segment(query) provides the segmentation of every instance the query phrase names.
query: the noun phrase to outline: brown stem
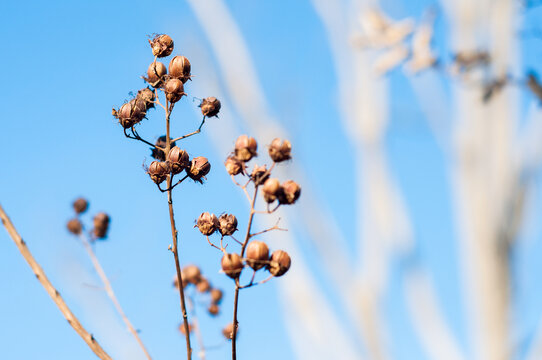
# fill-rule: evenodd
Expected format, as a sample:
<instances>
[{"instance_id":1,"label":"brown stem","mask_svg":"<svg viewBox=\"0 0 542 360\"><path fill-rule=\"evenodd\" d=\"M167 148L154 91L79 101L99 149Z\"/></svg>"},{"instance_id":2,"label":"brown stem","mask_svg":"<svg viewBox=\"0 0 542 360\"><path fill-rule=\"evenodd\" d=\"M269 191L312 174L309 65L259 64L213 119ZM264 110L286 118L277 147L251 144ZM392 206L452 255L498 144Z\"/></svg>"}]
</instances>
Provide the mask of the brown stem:
<instances>
[{"instance_id":1,"label":"brown stem","mask_svg":"<svg viewBox=\"0 0 542 360\"><path fill-rule=\"evenodd\" d=\"M31 254L26 244L20 236L2 207L0 205L0 217L9 235L15 243L18 249L33 271L36 277L62 313L68 322L72 327L87 344L94 353L102 360L113 360L111 358L88 331L83 327L79 321L71 311L59 293L49 280L41 267Z\"/></svg>"},{"instance_id":2,"label":"brown stem","mask_svg":"<svg viewBox=\"0 0 542 360\"><path fill-rule=\"evenodd\" d=\"M139 336L137 331L131 323L125 314L115 294L108 278L107 277L90 244L86 238L82 233L80 236L79 236L92 262L95 269L104 285L106 293L111 300L126 326L135 338L138 343L143 351L148 360L152 359Z\"/></svg>"},{"instance_id":3,"label":"brown stem","mask_svg":"<svg viewBox=\"0 0 542 360\"><path fill-rule=\"evenodd\" d=\"M181 307L184 325L187 351L187 359L191 360L192 356L192 351L190 343L190 335L188 319L186 308L184 292L184 288L178 252L178 247L177 245L178 241L173 209L172 200L172 174L169 174L167 178L167 186L168 202L172 239L173 242L171 250L173 252L177 276ZM167 100L166 101L166 155L171 148L170 129L170 115L173 105L169 106Z\"/></svg>"},{"instance_id":4,"label":"brown stem","mask_svg":"<svg viewBox=\"0 0 542 360\"><path fill-rule=\"evenodd\" d=\"M191 316L195 334L198 341L199 346L200 350L198 353L198 358L199 356L200 360L205 360L206 356L204 343L203 338L197 317L196 313L196 309L195 305L190 296L187 296L187 297L189 308L191 312Z\"/></svg>"}]
</instances>

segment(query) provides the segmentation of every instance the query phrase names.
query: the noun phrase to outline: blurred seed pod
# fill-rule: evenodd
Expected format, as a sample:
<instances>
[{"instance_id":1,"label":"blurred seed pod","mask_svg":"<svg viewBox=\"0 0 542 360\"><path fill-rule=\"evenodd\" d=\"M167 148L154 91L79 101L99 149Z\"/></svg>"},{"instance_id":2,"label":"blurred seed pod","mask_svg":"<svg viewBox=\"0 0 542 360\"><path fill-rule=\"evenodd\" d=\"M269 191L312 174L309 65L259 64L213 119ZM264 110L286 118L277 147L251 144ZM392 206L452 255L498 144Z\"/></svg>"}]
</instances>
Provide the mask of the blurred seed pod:
<instances>
[{"instance_id":1,"label":"blurred seed pod","mask_svg":"<svg viewBox=\"0 0 542 360\"><path fill-rule=\"evenodd\" d=\"M285 274L289 270L291 263L290 257L287 252L281 250L277 250L272 253L269 263L267 267L268 271L275 277L279 277Z\"/></svg>"},{"instance_id":2,"label":"blurred seed pod","mask_svg":"<svg viewBox=\"0 0 542 360\"><path fill-rule=\"evenodd\" d=\"M152 157L160 161L165 161L165 155L164 151L161 150L156 148L151 148L151 157ZM162 136L161 136L156 140L155 145L162 148L166 148L167 144L166 143L166 136L164 135ZM171 147L173 147L177 144L173 141L171 141L170 144ZM170 140L172 140L171 137Z\"/></svg>"},{"instance_id":3,"label":"blurred seed pod","mask_svg":"<svg viewBox=\"0 0 542 360\"><path fill-rule=\"evenodd\" d=\"M178 328L180 332L184 335L186 335L185 327L184 326L184 322L180 324ZM193 326L190 322L188 325L188 329L189 333L192 333L193 329Z\"/></svg>"},{"instance_id":4,"label":"blurred seed pod","mask_svg":"<svg viewBox=\"0 0 542 360\"><path fill-rule=\"evenodd\" d=\"M257 143L255 139L246 135L240 135L236 141L235 146L235 157L241 161L246 162L253 158L251 157L257 156Z\"/></svg>"},{"instance_id":5,"label":"blurred seed pod","mask_svg":"<svg viewBox=\"0 0 542 360\"><path fill-rule=\"evenodd\" d=\"M166 181L167 176L170 172L170 168L167 162L152 161L147 171L152 181L158 184L162 183L165 179Z\"/></svg>"},{"instance_id":6,"label":"blurred seed pod","mask_svg":"<svg viewBox=\"0 0 542 360\"><path fill-rule=\"evenodd\" d=\"M212 117L217 116L221 107L221 104L219 100L215 97L206 97L208 98L204 98L199 106L200 106L202 114L206 117Z\"/></svg>"},{"instance_id":7,"label":"blurred seed pod","mask_svg":"<svg viewBox=\"0 0 542 360\"><path fill-rule=\"evenodd\" d=\"M171 103L175 103L180 100L182 96L187 95L184 92L184 88L183 84L180 79L172 78L167 80L165 84L164 91L166 95L166 99Z\"/></svg>"},{"instance_id":8,"label":"blurred seed pod","mask_svg":"<svg viewBox=\"0 0 542 360\"><path fill-rule=\"evenodd\" d=\"M301 190L300 186L296 182L289 180L284 182L281 186L282 190L278 197L280 204L292 204L296 202L300 196Z\"/></svg>"},{"instance_id":9,"label":"blurred seed pod","mask_svg":"<svg viewBox=\"0 0 542 360\"><path fill-rule=\"evenodd\" d=\"M172 52L174 47L174 43L171 37L165 34L159 34L161 35L156 35L153 39L148 41L151 47L153 55L159 58L165 57L169 56Z\"/></svg>"},{"instance_id":10,"label":"blurred seed pod","mask_svg":"<svg viewBox=\"0 0 542 360\"><path fill-rule=\"evenodd\" d=\"M222 332L224 336L227 340L231 340L233 336L234 327L233 323L230 323L224 327L222 331ZM239 328L238 328L236 333L239 334Z\"/></svg>"},{"instance_id":11,"label":"blurred seed pod","mask_svg":"<svg viewBox=\"0 0 542 360\"><path fill-rule=\"evenodd\" d=\"M239 277L244 266L243 265L241 257L235 253L226 254L222 257L221 264L222 269L226 275L233 279Z\"/></svg>"},{"instance_id":12,"label":"blurred seed pod","mask_svg":"<svg viewBox=\"0 0 542 360\"><path fill-rule=\"evenodd\" d=\"M192 264L185 266L182 270L183 283L184 282L196 285L198 282L201 277L201 273L200 268L195 265Z\"/></svg>"},{"instance_id":13,"label":"blurred seed pod","mask_svg":"<svg viewBox=\"0 0 542 360\"><path fill-rule=\"evenodd\" d=\"M149 65L147 72L147 77L143 79L152 86L156 88L157 87L159 87L164 79L164 77L167 73L166 67L163 63L156 61Z\"/></svg>"},{"instance_id":14,"label":"blurred seed pod","mask_svg":"<svg viewBox=\"0 0 542 360\"><path fill-rule=\"evenodd\" d=\"M230 156L226 159L225 164L225 166L228 173L228 174L233 175L244 174L245 168L245 164L234 156Z\"/></svg>"},{"instance_id":15,"label":"blurred seed pod","mask_svg":"<svg viewBox=\"0 0 542 360\"><path fill-rule=\"evenodd\" d=\"M69 220L67 224L67 228L69 232L75 235L77 235L81 234L82 230L82 225L79 219L75 218L70 220Z\"/></svg>"},{"instance_id":16,"label":"blurred seed pod","mask_svg":"<svg viewBox=\"0 0 542 360\"><path fill-rule=\"evenodd\" d=\"M200 156L192 159L190 167L187 167L186 170L188 176L195 181L203 183L202 179L204 179L206 175L210 172L211 166L207 158Z\"/></svg>"},{"instance_id":17,"label":"blurred seed pod","mask_svg":"<svg viewBox=\"0 0 542 360\"><path fill-rule=\"evenodd\" d=\"M199 280L196 284L196 288L198 292L203 293L208 292L211 288L211 286L208 280L202 277L201 276Z\"/></svg>"},{"instance_id":18,"label":"blurred seed pod","mask_svg":"<svg viewBox=\"0 0 542 360\"><path fill-rule=\"evenodd\" d=\"M282 140L276 137L271 143L268 150L269 155L274 162L280 162L291 159L291 143L287 140Z\"/></svg>"},{"instance_id":19,"label":"blurred seed pod","mask_svg":"<svg viewBox=\"0 0 542 360\"><path fill-rule=\"evenodd\" d=\"M191 166L190 160L188 154L185 150L181 150L179 147L173 146L168 154L168 160L170 164L173 174L179 174L179 173Z\"/></svg>"},{"instance_id":20,"label":"blurred seed pod","mask_svg":"<svg viewBox=\"0 0 542 360\"><path fill-rule=\"evenodd\" d=\"M246 262L252 269L256 271L267 265L269 258L269 249L267 245L263 242L259 241L251 241L248 245L246 249Z\"/></svg>"},{"instance_id":21,"label":"blurred seed pod","mask_svg":"<svg viewBox=\"0 0 542 360\"><path fill-rule=\"evenodd\" d=\"M237 229L238 222L235 216L231 214L223 214L218 218L219 222L219 226L218 229L221 235L224 236L229 236L233 234Z\"/></svg>"},{"instance_id":22,"label":"blurred seed pod","mask_svg":"<svg viewBox=\"0 0 542 360\"><path fill-rule=\"evenodd\" d=\"M212 234L219 228L220 224L218 219L215 215L208 212L203 212L199 217L197 221L196 225L202 234L208 236Z\"/></svg>"},{"instance_id":23,"label":"blurred seed pod","mask_svg":"<svg viewBox=\"0 0 542 360\"><path fill-rule=\"evenodd\" d=\"M217 304L213 303L209 305L208 310L209 314L213 316L217 316L219 314L220 310L219 306Z\"/></svg>"},{"instance_id":24,"label":"blurred seed pod","mask_svg":"<svg viewBox=\"0 0 542 360\"><path fill-rule=\"evenodd\" d=\"M75 200L72 205L74 210L75 210L76 214L81 214L85 212L88 208L88 202L86 199L82 198L79 198Z\"/></svg>"},{"instance_id":25,"label":"blurred seed pod","mask_svg":"<svg viewBox=\"0 0 542 360\"><path fill-rule=\"evenodd\" d=\"M259 185L263 183L268 179L270 175L265 165L261 166L255 165L251 174L251 178L255 185Z\"/></svg>"},{"instance_id":26,"label":"blurred seed pod","mask_svg":"<svg viewBox=\"0 0 542 360\"><path fill-rule=\"evenodd\" d=\"M223 293L220 289L214 288L210 290L211 302L214 304L219 304L221 301L223 297Z\"/></svg>"},{"instance_id":27,"label":"blurred seed pod","mask_svg":"<svg viewBox=\"0 0 542 360\"><path fill-rule=\"evenodd\" d=\"M169 66L169 75L173 78L179 79L184 84L189 80L191 76L190 71L191 73L191 65L189 61L186 57L182 56L176 56L171 59Z\"/></svg>"},{"instance_id":28,"label":"blurred seed pod","mask_svg":"<svg viewBox=\"0 0 542 360\"><path fill-rule=\"evenodd\" d=\"M282 191L282 188L278 179L274 178L271 178L266 180L262 188L262 192L265 200L268 204L273 202L278 198Z\"/></svg>"},{"instance_id":29,"label":"blurred seed pod","mask_svg":"<svg viewBox=\"0 0 542 360\"><path fill-rule=\"evenodd\" d=\"M105 213L101 212L101 213L96 214L93 219L93 224L94 226L93 230L93 234L96 238L100 239L104 239L107 235L107 233L109 228L110 220L109 216Z\"/></svg>"}]
</instances>

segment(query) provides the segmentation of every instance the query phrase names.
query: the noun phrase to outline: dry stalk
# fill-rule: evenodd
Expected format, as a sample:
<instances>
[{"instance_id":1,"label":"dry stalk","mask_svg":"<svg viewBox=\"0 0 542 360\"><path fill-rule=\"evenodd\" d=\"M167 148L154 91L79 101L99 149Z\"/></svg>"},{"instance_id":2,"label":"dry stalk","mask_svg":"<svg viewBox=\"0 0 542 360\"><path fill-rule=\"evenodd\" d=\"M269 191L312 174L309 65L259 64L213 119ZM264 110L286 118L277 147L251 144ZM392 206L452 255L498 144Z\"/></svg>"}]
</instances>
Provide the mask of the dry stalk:
<instances>
[{"instance_id":1,"label":"dry stalk","mask_svg":"<svg viewBox=\"0 0 542 360\"><path fill-rule=\"evenodd\" d=\"M34 258L23 240L16 230L14 226L2 207L0 205L0 217L9 235L15 243L20 252L31 268L39 282L40 282L66 319L72 327L87 344L94 353L102 360L112 360L112 359L99 344L92 335L84 328L76 317L71 311L59 293L49 280L41 267Z\"/></svg>"}]
</instances>

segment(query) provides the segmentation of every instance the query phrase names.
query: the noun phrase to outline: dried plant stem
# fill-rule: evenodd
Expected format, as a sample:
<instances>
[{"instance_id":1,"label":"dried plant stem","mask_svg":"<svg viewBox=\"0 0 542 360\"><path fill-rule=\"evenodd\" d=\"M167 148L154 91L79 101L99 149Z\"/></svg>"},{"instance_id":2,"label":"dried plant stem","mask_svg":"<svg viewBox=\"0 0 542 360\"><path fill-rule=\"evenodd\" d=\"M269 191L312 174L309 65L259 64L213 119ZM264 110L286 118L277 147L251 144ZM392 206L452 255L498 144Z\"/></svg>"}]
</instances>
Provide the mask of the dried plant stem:
<instances>
[{"instance_id":1,"label":"dried plant stem","mask_svg":"<svg viewBox=\"0 0 542 360\"><path fill-rule=\"evenodd\" d=\"M238 305L239 294L240 286L238 279L236 279L236 283L234 301L233 321L232 344L232 360L236 360L236 341L238 325L237 317ZM241 254L242 259L246 248L250 239L250 233L255 213L255 204L257 196L258 190L258 185L255 185L254 194L251 200L251 206L249 219L246 232L245 239L242 245Z\"/></svg>"},{"instance_id":2,"label":"dried plant stem","mask_svg":"<svg viewBox=\"0 0 542 360\"><path fill-rule=\"evenodd\" d=\"M190 296L187 296L188 304L191 312L191 316L194 330L198 343L199 347L198 356L201 360L205 360L206 356L205 347L201 330L199 326L199 322L196 315L196 309L195 305Z\"/></svg>"},{"instance_id":3,"label":"dried plant stem","mask_svg":"<svg viewBox=\"0 0 542 360\"><path fill-rule=\"evenodd\" d=\"M106 293L111 300L117 311L121 317L130 332L134 337L143 351L147 359L151 360L151 357L138 334L138 333L125 314L114 292L110 282L104 271L91 246L89 242L85 236L82 234L79 236L90 258L93 265L105 288Z\"/></svg>"},{"instance_id":4,"label":"dried plant stem","mask_svg":"<svg viewBox=\"0 0 542 360\"><path fill-rule=\"evenodd\" d=\"M183 282L178 252L178 240L173 208L172 201L172 183L173 177L170 173L167 178L167 188L169 213L172 237L172 244L171 251L173 252L177 276L181 307L185 333L187 353L187 359L190 360L192 357L192 350L190 342L190 335L188 319L186 308ZM167 155L171 149L170 128L170 115L172 107L169 106L166 100L166 149L165 154Z\"/></svg>"},{"instance_id":5,"label":"dried plant stem","mask_svg":"<svg viewBox=\"0 0 542 360\"><path fill-rule=\"evenodd\" d=\"M22 255L29 265L37 278L64 316L68 322L79 335L87 344L94 353L102 360L113 360L111 358L88 331L83 327L79 321L71 311L59 293L49 280L41 267L31 254L26 244L18 233L2 207L0 205L0 217L9 235L15 243Z\"/></svg>"}]
</instances>

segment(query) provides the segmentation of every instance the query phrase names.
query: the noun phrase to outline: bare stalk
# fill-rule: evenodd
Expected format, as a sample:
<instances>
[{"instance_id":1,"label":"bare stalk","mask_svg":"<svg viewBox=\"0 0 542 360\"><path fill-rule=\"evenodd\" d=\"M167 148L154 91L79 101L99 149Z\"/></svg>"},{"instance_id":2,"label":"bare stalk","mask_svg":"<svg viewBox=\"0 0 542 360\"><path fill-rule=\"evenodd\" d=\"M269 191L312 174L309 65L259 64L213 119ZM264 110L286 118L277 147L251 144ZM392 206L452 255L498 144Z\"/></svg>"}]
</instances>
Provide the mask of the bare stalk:
<instances>
[{"instance_id":1,"label":"bare stalk","mask_svg":"<svg viewBox=\"0 0 542 360\"><path fill-rule=\"evenodd\" d=\"M94 353L102 360L112 360L112 359L99 344L92 335L83 327L79 321L71 311L59 293L49 280L41 267L34 258L23 240L16 230L14 226L2 207L0 205L0 217L9 235L15 243L20 252L31 268L39 282L40 282L66 319L72 327L87 344Z\"/></svg>"},{"instance_id":2,"label":"bare stalk","mask_svg":"<svg viewBox=\"0 0 542 360\"><path fill-rule=\"evenodd\" d=\"M201 360L205 360L206 358L206 353L203 338L199 324L196 314L196 309L195 305L190 296L187 296L188 303L191 313L192 321L194 330L198 343L199 347L198 356Z\"/></svg>"},{"instance_id":3,"label":"bare stalk","mask_svg":"<svg viewBox=\"0 0 542 360\"><path fill-rule=\"evenodd\" d=\"M82 233L79 237L83 244L90 258L92 263L102 282L105 288L106 293L111 300L117 311L130 332L134 337L145 354L147 359L151 360L151 357L138 334L138 333L125 314L114 292L110 282L103 269L86 237Z\"/></svg>"}]
</instances>

